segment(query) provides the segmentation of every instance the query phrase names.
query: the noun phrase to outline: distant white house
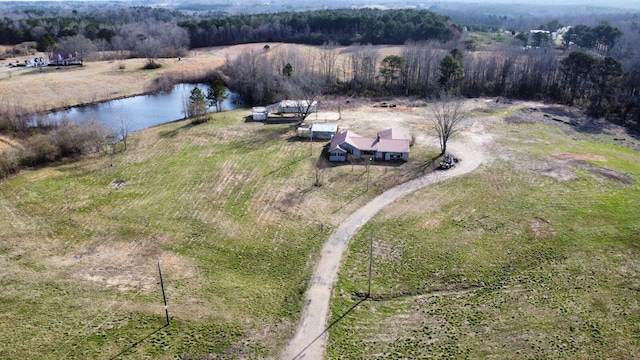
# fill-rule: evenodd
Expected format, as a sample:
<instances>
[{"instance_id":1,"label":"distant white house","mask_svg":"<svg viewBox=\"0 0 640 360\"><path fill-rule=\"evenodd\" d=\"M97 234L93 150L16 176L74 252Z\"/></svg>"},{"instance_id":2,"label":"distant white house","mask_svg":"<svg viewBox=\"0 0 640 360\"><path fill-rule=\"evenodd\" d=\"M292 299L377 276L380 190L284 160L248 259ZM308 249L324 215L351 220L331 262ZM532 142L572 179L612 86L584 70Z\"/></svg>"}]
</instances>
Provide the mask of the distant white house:
<instances>
[{"instance_id":1,"label":"distant white house","mask_svg":"<svg viewBox=\"0 0 640 360\"><path fill-rule=\"evenodd\" d=\"M401 160L406 161L409 159L410 145L410 140L407 135L395 129L391 128L386 130L378 132L376 138L363 137L351 131L344 131L339 133L334 136L330 144L328 152L330 161L344 162L350 156L356 159L363 157L369 157L373 159L389 161L392 160Z\"/></svg>"},{"instance_id":2,"label":"distant white house","mask_svg":"<svg viewBox=\"0 0 640 360\"><path fill-rule=\"evenodd\" d=\"M534 30L530 30L531 35L532 34L541 33L546 34L550 34L550 31L545 30L533 29Z\"/></svg>"},{"instance_id":3,"label":"distant white house","mask_svg":"<svg viewBox=\"0 0 640 360\"><path fill-rule=\"evenodd\" d=\"M74 53L56 51L51 53L50 52L49 61L49 65L55 66L83 65L83 58L78 57L77 53L73 54Z\"/></svg>"}]
</instances>

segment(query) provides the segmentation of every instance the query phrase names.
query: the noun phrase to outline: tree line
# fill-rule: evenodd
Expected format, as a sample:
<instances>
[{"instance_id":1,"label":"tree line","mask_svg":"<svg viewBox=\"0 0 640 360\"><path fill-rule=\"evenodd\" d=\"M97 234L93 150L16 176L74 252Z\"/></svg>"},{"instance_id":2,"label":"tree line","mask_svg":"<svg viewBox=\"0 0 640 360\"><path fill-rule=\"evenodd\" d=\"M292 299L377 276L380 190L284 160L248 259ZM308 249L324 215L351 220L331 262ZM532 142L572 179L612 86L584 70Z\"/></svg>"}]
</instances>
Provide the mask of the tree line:
<instances>
[{"instance_id":1,"label":"tree line","mask_svg":"<svg viewBox=\"0 0 640 360\"><path fill-rule=\"evenodd\" d=\"M323 94L358 96L411 96L434 99L444 92L470 97L488 96L549 101L583 107L596 116L603 116L628 126L640 126L639 75L627 71L619 60L587 49L572 47L568 49L530 48L511 46L489 51L469 51L464 49L464 38L455 42L423 41L406 43L401 53L382 57L373 45L355 45L349 48L349 55L338 58L338 43L327 43L317 48L317 52L304 52L293 49L252 51L228 60L224 70L228 85L256 105L264 105L286 98L312 99Z\"/></svg>"},{"instance_id":2,"label":"tree line","mask_svg":"<svg viewBox=\"0 0 640 360\"><path fill-rule=\"evenodd\" d=\"M12 45L32 43L36 51L46 52L57 50L67 51L72 50L60 45L68 45L70 39L90 44L91 53L111 51L120 56L135 56L152 58L181 56L190 48L188 33L176 24L187 17L179 12L143 7L96 9L87 12L50 10L35 11L31 10L14 11L6 14L0 20L0 44ZM13 48L18 55L23 55L25 51L30 51L29 45Z\"/></svg>"},{"instance_id":3,"label":"tree line","mask_svg":"<svg viewBox=\"0 0 640 360\"><path fill-rule=\"evenodd\" d=\"M444 41L452 39L454 34L451 29L451 19L425 10L406 9L400 10L348 9L346 10L329 10L233 16L227 17L215 17L200 19L191 19L179 22L180 26L188 30L192 47L203 47L215 45L225 45L254 42L288 42L317 45L331 41L346 45L357 43L386 44L402 44L408 41L416 41L434 39Z\"/></svg>"},{"instance_id":4,"label":"tree line","mask_svg":"<svg viewBox=\"0 0 640 360\"><path fill-rule=\"evenodd\" d=\"M490 35L499 44L489 50L479 49L469 32L465 32L449 18L424 10L407 9L399 10L330 10L231 16L204 16L146 7L93 9L88 12L63 11L59 12L25 10L8 13L0 20L0 42L36 41L38 47L65 49L79 54L106 53L149 58L182 56L193 47L254 42L293 42L322 45L316 57L290 51L250 53L228 61L225 71L225 82L255 104L264 104L297 94L339 94L381 96L396 95L432 97L443 91L451 91L467 96L496 96L553 101L582 106L594 113L637 123L639 103L637 92L640 82L640 52L635 45L640 39L640 27L631 14L611 16L612 22L590 20L566 30L562 44L555 44L550 33L564 26L557 18L540 21L539 28L551 32L503 31ZM372 44L405 44L403 52L380 59ZM516 25L514 18L491 17L491 26ZM353 44L349 55L337 63L337 47Z\"/></svg>"},{"instance_id":5,"label":"tree line","mask_svg":"<svg viewBox=\"0 0 640 360\"><path fill-rule=\"evenodd\" d=\"M17 11L7 14L0 21L0 43L13 45L33 41L37 50L43 52L59 48L60 42L68 38L86 39L93 43L95 50L106 51L115 51L122 55L125 51L134 56L151 57L170 57L183 55L190 48L257 42L290 42L306 44L321 44L330 40L343 44L361 43L384 44L402 44L407 41L435 39L445 41L453 38L455 29L450 18L424 10L377 10L371 9L349 10L331 10L248 15L203 17L164 9L142 7L95 9L89 12L29 10Z\"/></svg>"}]
</instances>

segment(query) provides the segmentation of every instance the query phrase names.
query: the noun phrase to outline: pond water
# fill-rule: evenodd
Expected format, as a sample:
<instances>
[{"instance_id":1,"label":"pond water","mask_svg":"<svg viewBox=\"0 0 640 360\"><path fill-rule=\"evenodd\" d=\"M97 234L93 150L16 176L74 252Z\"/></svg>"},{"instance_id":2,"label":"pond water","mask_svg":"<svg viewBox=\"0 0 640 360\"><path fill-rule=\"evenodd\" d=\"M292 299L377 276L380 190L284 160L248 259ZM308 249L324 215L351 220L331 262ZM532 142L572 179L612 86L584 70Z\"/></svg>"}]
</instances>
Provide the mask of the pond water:
<instances>
[{"instance_id":1,"label":"pond water","mask_svg":"<svg viewBox=\"0 0 640 360\"><path fill-rule=\"evenodd\" d=\"M161 124L185 118L184 111L184 103L188 100L191 90L198 86L206 96L209 86L205 84L179 84L174 86L172 90L151 95L143 95L110 101L94 105L74 107L67 110L50 113L50 119L58 122L64 120L79 124L93 122L99 122L109 129L116 130L121 119L127 122L130 132L141 130ZM239 95L228 90L229 98L223 103L222 110L232 110L245 105ZM210 108L210 111L215 111L215 108Z\"/></svg>"}]
</instances>

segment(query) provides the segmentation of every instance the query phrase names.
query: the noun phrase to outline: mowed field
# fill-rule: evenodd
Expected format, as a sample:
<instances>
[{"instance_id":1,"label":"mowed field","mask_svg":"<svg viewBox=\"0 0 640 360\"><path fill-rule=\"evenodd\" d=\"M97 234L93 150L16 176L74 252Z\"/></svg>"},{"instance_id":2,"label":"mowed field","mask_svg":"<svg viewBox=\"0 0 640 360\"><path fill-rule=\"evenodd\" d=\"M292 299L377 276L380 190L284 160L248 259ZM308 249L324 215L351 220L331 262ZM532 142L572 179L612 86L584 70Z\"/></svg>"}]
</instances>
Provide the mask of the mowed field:
<instances>
[{"instance_id":1,"label":"mowed field","mask_svg":"<svg viewBox=\"0 0 640 360\"><path fill-rule=\"evenodd\" d=\"M316 253L336 223L384 189L420 174L435 150L428 143L414 148L415 159L400 166L371 166L371 188L366 192L367 172L363 165L332 166L323 162L317 172L315 165L326 143L295 140L295 130L290 124L270 125L244 121L250 110L241 110L212 115L211 122L193 127L187 120L134 133L127 150L117 152L112 161L105 155L23 172L0 183L0 301L2 308L0 358L78 359L203 357L210 353L232 358L276 358L284 342L293 334ZM171 319L171 326L164 328L165 316L156 262L160 261ZM344 126L357 129L357 113L343 113ZM406 118L414 122L423 109L407 110ZM364 104L382 119L389 116L388 110L376 109ZM315 186L317 174L323 186Z\"/></svg>"},{"instance_id":2,"label":"mowed field","mask_svg":"<svg viewBox=\"0 0 640 360\"><path fill-rule=\"evenodd\" d=\"M224 47L190 52L189 56L181 59L162 59L156 60L163 66L158 70L143 70L146 59L131 59L85 62L84 66L29 68L9 68L8 63L24 62L28 57L10 58L0 62L0 98L4 104L19 105L31 110L45 111L51 109L60 108L146 93L154 79L165 74L178 74L195 76L209 72L223 64L227 55L237 53L252 48L251 44L234 47ZM46 56L44 53L37 56Z\"/></svg>"},{"instance_id":3,"label":"mowed field","mask_svg":"<svg viewBox=\"0 0 640 360\"><path fill-rule=\"evenodd\" d=\"M636 140L602 123L588 121L577 127L549 120L559 112L551 107L538 110L524 107L521 111L500 113L501 121L488 121L487 129L494 137L491 161L470 175L425 189L385 210L362 229L352 244L332 300L332 322L327 359L363 359L485 358L500 359L632 359L640 357L640 224L637 219L640 208L640 157ZM371 233L374 239L373 251L372 300L360 302L366 292Z\"/></svg>"}]
</instances>

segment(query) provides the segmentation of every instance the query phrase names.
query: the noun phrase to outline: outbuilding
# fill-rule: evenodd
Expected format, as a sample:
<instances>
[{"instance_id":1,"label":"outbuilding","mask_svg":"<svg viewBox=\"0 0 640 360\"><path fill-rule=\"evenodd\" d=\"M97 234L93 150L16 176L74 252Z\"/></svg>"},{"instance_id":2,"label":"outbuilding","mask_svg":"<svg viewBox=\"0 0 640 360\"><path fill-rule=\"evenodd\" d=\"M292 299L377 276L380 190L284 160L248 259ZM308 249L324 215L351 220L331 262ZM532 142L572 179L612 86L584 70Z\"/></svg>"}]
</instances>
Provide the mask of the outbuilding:
<instances>
[{"instance_id":1,"label":"outbuilding","mask_svg":"<svg viewBox=\"0 0 640 360\"><path fill-rule=\"evenodd\" d=\"M268 115L268 110L264 107L253 107L252 110L252 119L255 121L259 121L266 120Z\"/></svg>"},{"instance_id":2,"label":"outbuilding","mask_svg":"<svg viewBox=\"0 0 640 360\"><path fill-rule=\"evenodd\" d=\"M321 124L302 124L298 127L297 132L297 136L301 138L323 139L327 140L331 140L335 135L338 131L338 125L329 123L323 123Z\"/></svg>"}]
</instances>

